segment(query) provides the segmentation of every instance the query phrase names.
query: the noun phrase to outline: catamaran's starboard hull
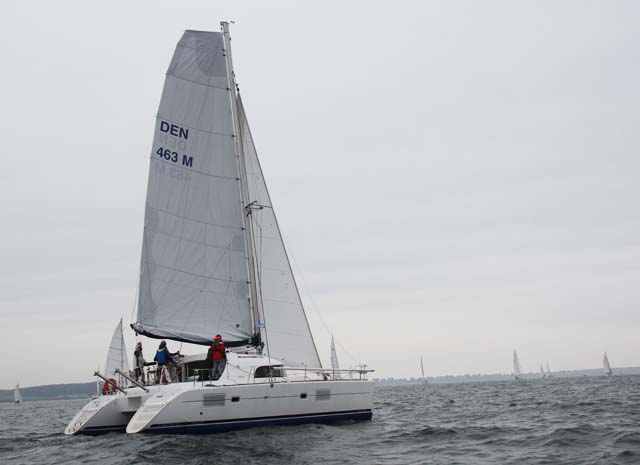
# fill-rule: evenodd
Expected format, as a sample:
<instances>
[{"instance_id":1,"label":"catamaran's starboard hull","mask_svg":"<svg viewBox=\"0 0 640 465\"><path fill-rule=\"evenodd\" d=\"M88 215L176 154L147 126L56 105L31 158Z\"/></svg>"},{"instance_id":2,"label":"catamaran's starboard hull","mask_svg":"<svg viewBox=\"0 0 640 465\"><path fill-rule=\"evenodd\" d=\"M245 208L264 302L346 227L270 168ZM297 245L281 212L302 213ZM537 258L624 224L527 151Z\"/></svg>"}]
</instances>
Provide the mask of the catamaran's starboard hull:
<instances>
[{"instance_id":1,"label":"catamaran's starboard hull","mask_svg":"<svg viewBox=\"0 0 640 465\"><path fill-rule=\"evenodd\" d=\"M154 425L144 430L145 433L197 434L208 434L255 427L268 426L291 426L314 423L319 423L324 424L345 421L367 421L372 419L372 410L359 410L357 411L335 412L329 412L322 414L305 414L289 416L277 416L261 418L252 418L232 420L222 420L206 422L192 422L173 424Z\"/></svg>"}]
</instances>

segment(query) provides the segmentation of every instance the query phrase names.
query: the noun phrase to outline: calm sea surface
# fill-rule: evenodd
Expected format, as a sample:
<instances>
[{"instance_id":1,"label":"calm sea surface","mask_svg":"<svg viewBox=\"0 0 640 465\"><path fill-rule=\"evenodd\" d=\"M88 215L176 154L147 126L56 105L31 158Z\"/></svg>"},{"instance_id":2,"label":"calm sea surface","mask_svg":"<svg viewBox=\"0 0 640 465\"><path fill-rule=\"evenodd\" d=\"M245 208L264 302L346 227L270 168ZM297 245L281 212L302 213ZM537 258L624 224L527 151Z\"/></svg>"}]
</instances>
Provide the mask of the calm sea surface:
<instances>
[{"instance_id":1,"label":"calm sea surface","mask_svg":"<svg viewBox=\"0 0 640 465\"><path fill-rule=\"evenodd\" d=\"M109 434L96 437L64 437L63 429L85 400L26 402L22 405L0 404L0 464L235 464L477 464L640 464L640 376L605 378L558 379L516 382L452 384L422 386L377 387L375 395L374 419L370 422L286 427L264 427L228 433L200 436L144 435Z\"/></svg>"}]
</instances>

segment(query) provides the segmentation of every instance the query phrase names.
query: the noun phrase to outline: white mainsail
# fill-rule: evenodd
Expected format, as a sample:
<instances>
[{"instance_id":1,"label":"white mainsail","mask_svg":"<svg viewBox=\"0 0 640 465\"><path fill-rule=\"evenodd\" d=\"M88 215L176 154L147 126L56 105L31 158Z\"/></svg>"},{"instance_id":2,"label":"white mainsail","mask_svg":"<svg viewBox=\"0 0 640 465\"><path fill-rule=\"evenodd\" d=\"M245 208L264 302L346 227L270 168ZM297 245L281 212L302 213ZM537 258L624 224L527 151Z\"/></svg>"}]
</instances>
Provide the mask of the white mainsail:
<instances>
[{"instance_id":1,"label":"white mainsail","mask_svg":"<svg viewBox=\"0 0 640 465\"><path fill-rule=\"evenodd\" d=\"M546 367L547 377L551 378L550 377L552 376L551 373L549 366L548 361L546 363Z\"/></svg>"},{"instance_id":2,"label":"white mainsail","mask_svg":"<svg viewBox=\"0 0 640 465\"><path fill-rule=\"evenodd\" d=\"M108 378L113 378L117 380L119 386L122 386L126 384L124 378L120 375L114 375L114 370L119 369L126 373L129 373L129 367L123 334L122 319L121 319L114 331L108 351L105 366L105 371L104 375Z\"/></svg>"},{"instance_id":3,"label":"white mainsail","mask_svg":"<svg viewBox=\"0 0 640 465\"><path fill-rule=\"evenodd\" d=\"M137 322L133 326L137 332L148 336L209 345L214 335L220 334L228 345L247 342L255 333L251 312L250 293L239 168L235 146L235 134L232 113L231 95L222 32L186 31L177 46L168 70L157 116L151 156L145 216Z\"/></svg>"},{"instance_id":4,"label":"white mainsail","mask_svg":"<svg viewBox=\"0 0 640 465\"><path fill-rule=\"evenodd\" d=\"M517 380L521 375L521 369L516 350L514 348L513 355L513 363L514 375Z\"/></svg>"},{"instance_id":5,"label":"white mainsail","mask_svg":"<svg viewBox=\"0 0 640 465\"><path fill-rule=\"evenodd\" d=\"M426 385L427 383L424 371L423 361L423 357L421 355L420 362L421 369L422 381L423 385Z\"/></svg>"},{"instance_id":6,"label":"white mainsail","mask_svg":"<svg viewBox=\"0 0 640 465\"><path fill-rule=\"evenodd\" d=\"M605 374L609 376L610 375L612 374L612 370L606 352L605 352L603 360L603 368L605 372Z\"/></svg>"},{"instance_id":7,"label":"white mainsail","mask_svg":"<svg viewBox=\"0 0 640 465\"><path fill-rule=\"evenodd\" d=\"M540 373L542 377L543 378L547 377L546 376L543 365L541 363L540 368Z\"/></svg>"},{"instance_id":8,"label":"white mainsail","mask_svg":"<svg viewBox=\"0 0 640 465\"><path fill-rule=\"evenodd\" d=\"M246 176L248 191L247 216L250 220L253 237L251 242L254 248L258 300L266 328L266 333L269 355L295 365L305 365L311 367L322 367L306 316L266 184L242 101L239 97L238 102L241 138L246 168Z\"/></svg>"},{"instance_id":9,"label":"white mainsail","mask_svg":"<svg viewBox=\"0 0 640 465\"><path fill-rule=\"evenodd\" d=\"M334 371L334 378L340 379L338 378L342 377L340 375L337 354L335 347L333 335L332 334L331 341L330 349L331 351L331 364L332 368Z\"/></svg>"},{"instance_id":10,"label":"white mainsail","mask_svg":"<svg viewBox=\"0 0 640 465\"><path fill-rule=\"evenodd\" d=\"M22 403L22 397L19 384L17 384L14 390L14 402L17 403Z\"/></svg>"}]
</instances>

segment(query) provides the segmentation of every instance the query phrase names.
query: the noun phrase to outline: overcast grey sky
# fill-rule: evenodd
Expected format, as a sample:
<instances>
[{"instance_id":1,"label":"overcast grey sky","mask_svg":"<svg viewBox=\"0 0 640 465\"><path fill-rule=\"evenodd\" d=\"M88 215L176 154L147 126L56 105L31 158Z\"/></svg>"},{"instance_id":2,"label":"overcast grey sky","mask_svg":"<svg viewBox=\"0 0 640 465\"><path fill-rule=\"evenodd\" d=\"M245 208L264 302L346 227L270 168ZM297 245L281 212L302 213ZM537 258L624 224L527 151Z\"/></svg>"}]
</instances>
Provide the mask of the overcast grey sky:
<instances>
[{"instance_id":1,"label":"overcast grey sky","mask_svg":"<svg viewBox=\"0 0 640 465\"><path fill-rule=\"evenodd\" d=\"M0 136L3 165L0 175L0 349L3 356L0 387L90 380L92 370L103 364L109 339L119 317L131 321L139 264L149 148L166 68L183 29L218 30L218 21L231 18L235 68L255 140L322 358L328 360L329 334L319 320L318 311L341 345L339 356L345 367L353 363L343 350L377 370L376 376L417 376L422 354L427 375L511 372L511 352L516 346L525 372L548 360L553 370L598 367L606 349L614 366L640 366L640 116L639 2L414 1L232 2L202 1L20 2L4 2L0 19ZM158 342L149 340L144 346L149 355Z\"/></svg>"}]
</instances>

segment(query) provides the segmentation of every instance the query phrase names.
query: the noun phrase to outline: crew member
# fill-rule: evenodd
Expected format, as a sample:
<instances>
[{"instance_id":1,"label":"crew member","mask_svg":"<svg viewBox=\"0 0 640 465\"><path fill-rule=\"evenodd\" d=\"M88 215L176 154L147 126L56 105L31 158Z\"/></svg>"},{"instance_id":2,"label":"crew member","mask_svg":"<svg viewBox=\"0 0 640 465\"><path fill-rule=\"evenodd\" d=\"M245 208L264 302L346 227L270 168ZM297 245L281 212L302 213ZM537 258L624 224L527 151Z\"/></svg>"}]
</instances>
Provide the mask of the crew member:
<instances>
[{"instance_id":1,"label":"crew member","mask_svg":"<svg viewBox=\"0 0 640 465\"><path fill-rule=\"evenodd\" d=\"M211 380L216 380L220 378L226 366L226 353L224 344L220 335L218 334L213 339L213 343L208 351L207 358L207 366L211 366L212 370Z\"/></svg>"},{"instance_id":2,"label":"crew member","mask_svg":"<svg viewBox=\"0 0 640 465\"><path fill-rule=\"evenodd\" d=\"M162 340L156 353L154 359L158 364L156 375L156 384L160 384L164 368L164 370L166 383L163 380L163 385L172 381L171 377L169 374L170 369L175 366L175 361L172 357L180 354L179 350L178 352L172 353L168 350L167 345L165 340Z\"/></svg>"}]
</instances>

